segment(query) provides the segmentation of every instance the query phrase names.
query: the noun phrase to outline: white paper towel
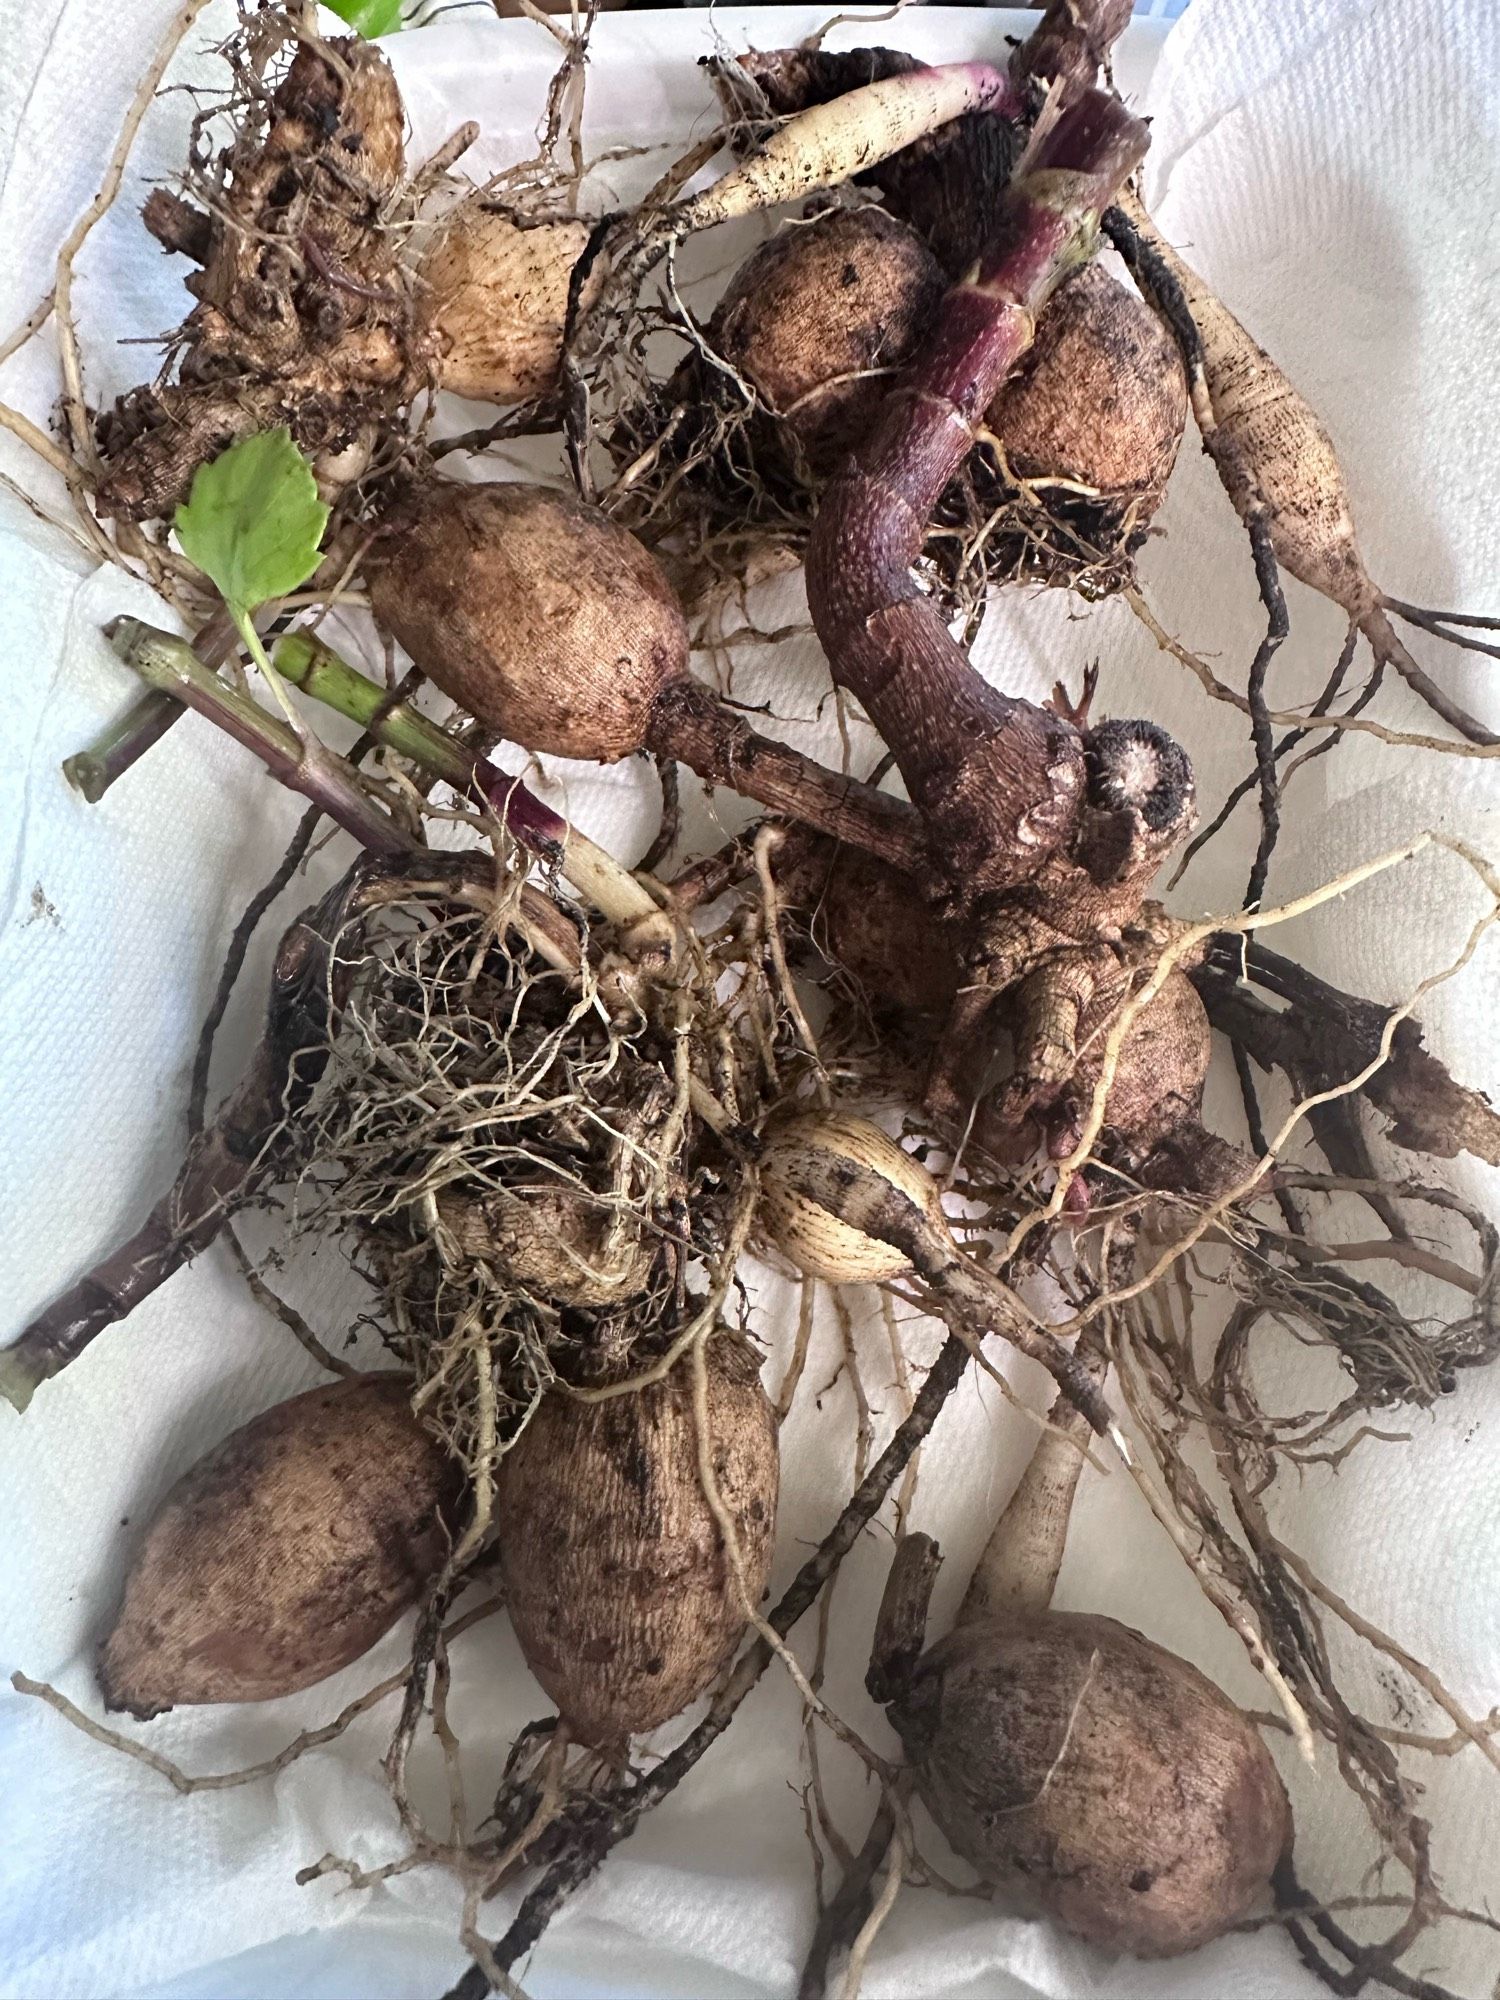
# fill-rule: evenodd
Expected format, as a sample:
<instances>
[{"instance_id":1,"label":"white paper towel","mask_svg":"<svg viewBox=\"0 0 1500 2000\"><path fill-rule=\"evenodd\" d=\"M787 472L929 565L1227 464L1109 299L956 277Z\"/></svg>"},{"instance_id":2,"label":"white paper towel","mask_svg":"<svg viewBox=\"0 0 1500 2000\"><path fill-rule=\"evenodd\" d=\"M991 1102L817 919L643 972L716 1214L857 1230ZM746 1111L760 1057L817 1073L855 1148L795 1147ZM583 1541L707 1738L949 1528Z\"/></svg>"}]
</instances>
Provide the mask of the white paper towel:
<instances>
[{"instance_id":1,"label":"white paper towel","mask_svg":"<svg viewBox=\"0 0 1500 2000\"><path fill-rule=\"evenodd\" d=\"M1493 611L1500 499L1491 454L1500 21L1488 0L1195 0L1149 83L1158 217L1322 410L1344 455L1371 569L1398 596ZM0 492L0 715L4 1110L0 1130L0 1294L14 1328L135 1220L168 1179L180 1144L187 1066L231 922L278 856L296 812L239 752L190 717L97 809L68 794L57 766L129 700L132 688L97 634L105 617L150 603ZM8 1691L0 1703L0 1989L20 2000L235 2000L272 1993L349 2000L421 2000L457 1975L457 1895L439 1874L411 1874L359 1896L292 1877L328 1848L372 1866L400 1851L375 1768L389 1720L368 1720L268 1783L186 1799ZM140 1524L173 1479L217 1437L311 1379L304 1355L254 1307L215 1249L3 1426L2 1659L94 1704L89 1657ZM724 1741L549 1933L525 1979L537 1997L788 1995L812 1919L792 1694L770 1675ZM1335 1475L1313 1470L1285 1514L1293 1538L1354 1604L1426 1655L1478 1712L1500 1697L1500 1477L1492 1450L1500 1386L1481 1375L1410 1428L1408 1446L1366 1445ZM95 187L167 0L63 0L7 12L9 71L1 84L0 335L36 303L58 244ZM899 1902L867 1978L868 1995L1136 2000L1238 1993L1265 2000L1317 1991L1274 1930L1162 1967L1119 1962L975 1903L914 1892ZM1017 594L992 614L978 656L992 678L1035 695L1100 656L1107 709L1154 714L1190 748L1210 810L1246 765L1242 721L1161 660L1124 608ZM1435 821L1500 852L1497 765L1387 751L1363 738L1299 776L1271 894L1293 894ZM1242 1656L1121 1479L1087 1479L1059 1600L1120 1615L1196 1660L1251 1706L1266 1701ZM711 116L696 63L713 34L773 47L817 24L813 9L604 17L590 67L589 146L678 140ZM534 127L554 49L538 28L474 17L392 43L420 154L468 115L486 128L479 165L517 157ZM146 182L180 160L190 100L178 95L152 111L121 204L85 251L77 288L91 395L104 401L154 366L149 350L110 345L181 317L180 267L155 253L132 218ZM1478 900L1457 864L1430 857L1284 934L1287 947L1353 989L1395 1000L1461 940ZM1243 540L1207 465L1188 448L1143 571L1165 622L1236 678L1260 631ZM973 1381L944 1415L927 1452L916 1520L944 1543L943 1615L1019 1466L1030 1432L989 1387ZM170 1715L140 1733L192 1770L229 1769L265 1756L401 1661L402 1632L335 1681L283 1704ZM854 1443L844 1383L803 1400L787 1428L778 1585L838 1509ZM462 1645L454 1717L478 1756L470 1794L482 1798L512 1732L543 1707L500 1620ZM1473 1751L1432 1763L1425 1803L1454 1896L1479 1897L1500 1825L1500 1779ZM1462 976L1423 1005L1433 1043L1468 1081L1500 1089L1499 955L1491 938ZM1327 1755L1310 1775L1277 1748L1294 1793L1305 1875L1345 1889L1368 1854ZM830 1699L880 1743L859 1679L889 1543L869 1535L839 1583ZM655 808L646 775L560 769L574 815L629 855ZM1322 681L1341 635L1338 616L1293 586L1294 635L1274 666L1273 698L1289 707ZM925 8L872 31L934 58L996 51L1005 15ZM789 645L736 688L807 717L827 684L814 650ZM1232 905L1244 878L1248 807L1176 892L1180 910ZM47 337L0 371L0 396L45 421L57 378ZM1473 1931L1442 1937L1443 1973L1464 1991L1489 1990L1493 1939ZM1463 699L1500 723L1493 670L1446 652L1431 663ZM789 1336L791 1289L768 1276L755 1311L776 1379ZM342 1326L338 1275L327 1260L298 1274L299 1296L328 1333ZM850 1837L868 1812L860 1778L825 1746L830 1801ZM50 480L0 432L0 468L62 513ZM1160 36L1136 31L1120 54L1122 86L1142 91ZM202 47L232 24L214 0L176 76L211 77ZM252 977L224 1036L226 1078L255 1030ZM871 1309L857 1329L869 1381L885 1391L884 1329ZM1497 1177L1460 1161L1447 1178L1494 1210ZM805 1379L816 1392L835 1374L838 1341L825 1326ZM1393 725L1426 726L1399 688L1376 711ZM904 1329L914 1362L931 1358L934 1328ZM1218 1081L1215 1109L1234 1130L1233 1093Z\"/></svg>"}]
</instances>

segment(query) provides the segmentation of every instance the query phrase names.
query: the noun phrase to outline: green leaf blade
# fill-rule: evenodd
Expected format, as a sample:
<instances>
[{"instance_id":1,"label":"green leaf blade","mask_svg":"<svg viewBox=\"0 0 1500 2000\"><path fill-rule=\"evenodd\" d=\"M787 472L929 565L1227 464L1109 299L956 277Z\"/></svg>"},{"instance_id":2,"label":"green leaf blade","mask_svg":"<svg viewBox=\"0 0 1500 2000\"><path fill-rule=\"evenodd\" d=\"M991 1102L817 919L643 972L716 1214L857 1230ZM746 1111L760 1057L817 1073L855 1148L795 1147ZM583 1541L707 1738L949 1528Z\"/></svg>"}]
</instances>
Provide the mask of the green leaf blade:
<instances>
[{"instance_id":1,"label":"green leaf blade","mask_svg":"<svg viewBox=\"0 0 1500 2000\"><path fill-rule=\"evenodd\" d=\"M245 437L196 471L188 501L177 508L175 525L183 553L215 583L232 613L243 618L270 599L285 596L305 583L317 566L329 510L319 498L313 471L284 427Z\"/></svg>"},{"instance_id":2,"label":"green leaf blade","mask_svg":"<svg viewBox=\"0 0 1500 2000\"><path fill-rule=\"evenodd\" d=\"M325 0L331 10L366 39L374 39L397 31L401 25L403 0Z\"/></svg>"}]
</instances>

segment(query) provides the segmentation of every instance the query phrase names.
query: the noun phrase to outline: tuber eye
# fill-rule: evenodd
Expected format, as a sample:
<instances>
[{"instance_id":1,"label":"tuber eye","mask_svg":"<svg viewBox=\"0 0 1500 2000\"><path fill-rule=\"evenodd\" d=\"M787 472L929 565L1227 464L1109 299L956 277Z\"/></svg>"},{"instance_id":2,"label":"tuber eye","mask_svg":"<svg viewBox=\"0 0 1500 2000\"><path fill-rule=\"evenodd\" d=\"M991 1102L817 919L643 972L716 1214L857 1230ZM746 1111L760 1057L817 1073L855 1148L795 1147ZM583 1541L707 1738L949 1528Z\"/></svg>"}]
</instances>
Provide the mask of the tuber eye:
<instances>
[{"instance_id":1,"label":"tuber eye","mask_svg":"<svg viewBox=\"0 0 1500 2000\"><path fill-rule=\"evenodd\" d=\"M1161 835L1185 825L1192 812L1195 790L1191 764L1185 752L1165 730L1147 719L1109 720L1088 732L1084 740L1089 804L1100 810L1134 812L1151 832Z\"/></svg>"}]
</instances>

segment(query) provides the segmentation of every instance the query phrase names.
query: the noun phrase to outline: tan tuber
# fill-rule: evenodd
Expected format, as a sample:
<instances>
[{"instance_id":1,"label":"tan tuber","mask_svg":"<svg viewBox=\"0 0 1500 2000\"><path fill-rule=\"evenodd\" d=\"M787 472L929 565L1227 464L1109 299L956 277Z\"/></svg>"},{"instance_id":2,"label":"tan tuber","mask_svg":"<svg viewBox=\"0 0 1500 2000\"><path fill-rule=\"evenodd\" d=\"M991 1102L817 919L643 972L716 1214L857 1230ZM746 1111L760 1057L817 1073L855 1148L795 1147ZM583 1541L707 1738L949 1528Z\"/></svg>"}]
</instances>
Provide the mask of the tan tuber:
<instances>
[{"instance_id":1,"label":"tan tuber","mask_svg":"<svg viewBox=\"0 0 1500 2000\"><path fill-rule=\"evenodd\" d=\"M501 1460L497 1497L501 1570L514 1628L528 1663L577 1740L614 1748L670 1719L705 1690L732 1654L768 1581L774 1541L779 1465L775 1417L758 1379L758 1357L735 1337L719 1336L705 1350L708 1455L717 1492L733 1528L744 1580L737 1579L702 1483L691 1357L684 1358L659 1381L588 1402L559 1387L549 1393Z\"/></svg>"},{"instance_id":2,"label":"tan tuber","mask_svg":"<svg viewBox=\"0 0 1500 2000\"><path fill-rule=\"evenodd\" d=\"M911 1261L900 1249L841 1220L802 1191L799 1172L808 1158L871 1171L912 1200L946 1237L947 1227L936 1182L918 1160L873 1122L843 1110L808 1110L779 1121L768 1132L762 1157L758 1219L766 1235L803 1274L834 1284L881 1283L905 1276Z\"/></svg>"},{"instance_id":3,"label":"tan tuber","mask_svg":"<svg viewBox=\"0 0 1500 2000\"><path fill-rule=\"evenodd\" d=\"M685 763L711 783L728 785L778 811L914 866L925 849L920 824L909 804L831 771L752 729L743 715L690 675L686 621L664 572L642 543L595 508L551 488L511 482L475 484L430 478L414 481L388 512L363 565L376 617L428 677L486 727L530 750L610 763L642 750Z\"/></svg>"},{"instance_id":4,"label":"tan tuber","mask_svg":"<svg viewBox=\"0 0 1500 2000\"><path fill-rule=\"evenodd\" d=\"M464 397L503 406L545 397L556 388L561 363L563 335L572 270L587 243L590 225L573 217L525 224L504 209L471 197L445 218L418 267L418 315L436 350L442 387Z\"/></svg>"},{"instance_id":5,"label":"tan tuber","mask_svg":"<svg viewBox=\"0 0 1500 2000\"><path fill-rule=\"evenodd\" d=\"M461 1482L457 1467L410 1410L411 1383L403 1376L382 1373L341 1380L278 1404L233 1433L189 1470L168 1493L127 1576L123 1605L100 1653L98 1672L107 1707L147 1718L179 1704L269 1700L306 1688L357 1660L419 1598L446 1556Z\"/></svg>"}]
</instances>

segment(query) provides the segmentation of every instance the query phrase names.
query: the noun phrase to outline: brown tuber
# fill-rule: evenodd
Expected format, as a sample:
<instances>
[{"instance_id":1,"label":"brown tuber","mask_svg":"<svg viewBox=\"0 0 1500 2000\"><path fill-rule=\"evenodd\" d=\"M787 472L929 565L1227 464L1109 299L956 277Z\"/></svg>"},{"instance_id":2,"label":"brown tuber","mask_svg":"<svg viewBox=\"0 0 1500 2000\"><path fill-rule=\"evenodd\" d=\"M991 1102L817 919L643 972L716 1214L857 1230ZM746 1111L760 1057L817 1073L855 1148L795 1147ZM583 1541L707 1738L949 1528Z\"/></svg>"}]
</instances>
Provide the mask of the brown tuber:
<instances>
[{"instance_id":1,"label":"brown tuber","mask_svg":"<svg viewBox=\"0 0 1500 2000\"><path fill-rule=\"evenodd\" d=\"M551 488L511 482L474 484L430 478L414 482L387 514L363 567L376 617L434 683L483 724L526 749L608 763L643 750L686 763L711 783L728 785L772 808L915 867L924 851L921 831L910 805L830 771L750 728L745 718L688 673L689 639L682 611L661 566L638 540L595 508Z\"/></svg>"},{"instance_id":2,"label":"brown tuber","mask_svg":"<svg viewBox=\"0 0 1500 2000\"><path fill-rule=\"evenodd\" d=\"M1176 348L1150 308L1096 265L1090 265L1059 290L1039 318L1035 342L989 409L987 423L999 444L1017 496L1006 528L1026 544L1026 568L1064 580L1092 561L1129 553L1159 507L1183 437L1188 407L1186 379Z\"/></svg>"},{"instance_id":3,"label":"brown tuber","mask_svg":"<svg viewBox=\"0 0 1500 2000\"><path fill-rule=\"evenodd\" d=\"M1277 1772L1254 1727L1210 1680L1188 1663L1111 1618L1046 1611L963 1625L923 1656L892 1712L927 1805L953 1848L988 1881L1015 1892L1092 1943L1144 1957L1174 1956L1212 1941L1252 1912L1290 1841L1290 1812Z\"/></svg>"},{"instance_id":4,"label":"brown tuber","mask_svg":"<svg viewBox=\"0 0 1500 2000\"><path fill-rule=\"evenodd\" d=\"M1172 1956L1208 1943L1252 1913L1291 1843L1291 1813L1277 1771L1254 1726L1200 1670L1112 1618L1051 1610L1087 1433L1078 1412L1058 1397L1028 1465L980 1557L953 1631L922 1654L927 1602L940 1558L928 1536L909 1536L898 1546L880 1611L869 1677L870 1692L887 1704L926 1804L953 1848L986 1879L1098 1945L1144 1957ZM1086 1341L1076 1358L1092 1380L1108 1368L1100 1346Z\"/></svg>"},{"instance_id":5,"label":"brown tuber","mask_svg":"<svg viewBox=\"0 0 1500 2000\"><path fill-rule=\"evenodd\" d=\"M549 1393L501 1460L497 1494L501 1572L516 1634L529 1666L578 1740L614 1748L670 1719L706 1689L733 1652L768 1581L773 1550L779 1466L775 1416L759 1382L758 1357L737 1338L713 1337L705 1354L709 1462L738 1547L744 1590L734 1572L701 1479L692 1358L682 1360L657 1382L587 1402L560 1388Z\"/></svg>"},{"instance_id":6,"label":"brown tuber","mask_svg":"<svg viewBox=\"0 0 1500 2000\"><path fill-rule=\"evenodd\" d=\"M533 751L612 763L643 748L654 704L664 688L687 674L688 638L681 609L657 562L634 537L579 501L549 488L510 482L475 484L432 481L416 487L386 520L384 533L365 561L374 613L433 681L471 714Z\"/></svg>"},{"instance_id":7,"label":"brown tuber","mask_svg":"<svg viewBox=\"0 0 1500 2000\"><path fill-rule=\"evenodd\" d=\"M100 515L137 519L165 516L186 496L197 468L240 437L285 424L331 486L362 473L385 426L433 372L430 342L412 323L411 303L386 214L404 178L403 106L390 66L377 47L354 36L325 42L301 33L289 68L213 165L220 202L211 216L182 201L149 201L144 219L170 250L199 258L203 267L186 280L198 302L173 342L177 379L142 385L101 416L97 429L103 469L95 500Z\"/></svg>"},{"instance_id":8,"label":"brown tuber","mask_svg":"<svg viewBox=\"0 0 1500 2000\"><path fill-rule=\"evenodd\" d=\"M444 1561L461 1481L454 1463L410 1410L411 1383L402 1375L352 1376L274 1406L233 1433L176 1482L156 1515L128 1575L121 1611L100 1652L99 1677L107 1707L147 1718L179 1704L260 1701L295 1693L346 1667L368 1650L418 1597Z\"/></svg>"},{"instance_id":9,"label":"brown tuber","mask_svg":"<svg viewBox=\"0 0 1500 2000\"><path fill-rule=\"evenodd\" d=\"M797 436L814 468L824 467L861 436L874 410L872 383L906 362L918 344L947 285L943 271L915 231L878 208L841 209L814 221L788 227L752 255L739 269L709 323L707 338Z\"/></svg>"}]
</instances>

